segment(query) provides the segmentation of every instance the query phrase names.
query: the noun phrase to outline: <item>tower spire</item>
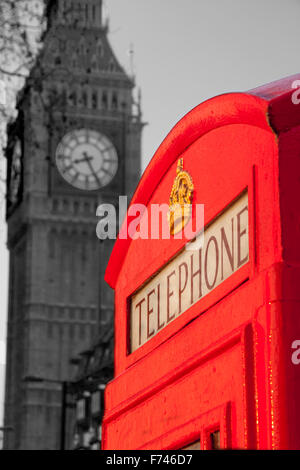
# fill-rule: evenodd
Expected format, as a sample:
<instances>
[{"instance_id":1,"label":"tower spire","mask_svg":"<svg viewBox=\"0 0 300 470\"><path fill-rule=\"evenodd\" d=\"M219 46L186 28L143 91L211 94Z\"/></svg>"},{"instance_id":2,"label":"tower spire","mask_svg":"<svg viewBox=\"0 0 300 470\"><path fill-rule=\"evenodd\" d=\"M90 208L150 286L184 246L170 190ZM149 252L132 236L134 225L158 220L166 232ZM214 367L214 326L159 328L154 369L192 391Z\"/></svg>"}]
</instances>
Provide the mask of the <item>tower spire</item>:
<instances>
[{"instance_id":1,"label":"tower spire","mask_svg":"<svg viewBox=\"0 0 300 470\"><path fill-rule=\"evenodd\" d=\"M71 0L67 1L63 0L46 0L47 10L47 15L51 20L51 22L57 22L73 26L76 25L80 27L88 27L103 28L103 0L82 0L79 4L78 0Z\"/></svg>"}]
</instances>

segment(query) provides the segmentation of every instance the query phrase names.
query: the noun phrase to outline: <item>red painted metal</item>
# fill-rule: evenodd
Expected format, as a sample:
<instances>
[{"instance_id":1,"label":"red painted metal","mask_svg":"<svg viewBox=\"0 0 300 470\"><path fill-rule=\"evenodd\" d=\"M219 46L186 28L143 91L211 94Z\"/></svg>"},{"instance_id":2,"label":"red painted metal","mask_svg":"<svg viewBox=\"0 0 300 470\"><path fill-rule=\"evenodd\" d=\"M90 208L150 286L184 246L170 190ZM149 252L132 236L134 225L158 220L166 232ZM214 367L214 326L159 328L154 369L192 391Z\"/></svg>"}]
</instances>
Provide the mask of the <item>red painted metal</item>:
<instances>
[{"instance_id":1,"label":"red painted metal","mask_svg":"<svg viewBox=\"0 0 300 470\"><path fill-rule=\"evenodd\" d=\"M292 363L292 342L300 338L299 302L300 298L300 226L299 209L300 179L300 105L292 104L293 82L300 79L300 74L247 92L222 95L197 106L178 123L159 148L145 172L132 201L146 205L168 203L178 158L184 156L184 168L192 175L195 189L193 203L205 204L205 225L209 223L248 187L250 252L249 262L132 354L128 353L128 323L127 300L135 291L183 248L185 240L117 240L106 273L106 280L115 290L115 378L107 387L105 395L105 417L103 425L103 449L178 449L200 440L202 449L210 449L209 433L219 428L221 447L259 449L300 449L300 436L297 426L300 416L300 406L296 398L300 396L300 367Z\"/></svg>"}]
</instances>

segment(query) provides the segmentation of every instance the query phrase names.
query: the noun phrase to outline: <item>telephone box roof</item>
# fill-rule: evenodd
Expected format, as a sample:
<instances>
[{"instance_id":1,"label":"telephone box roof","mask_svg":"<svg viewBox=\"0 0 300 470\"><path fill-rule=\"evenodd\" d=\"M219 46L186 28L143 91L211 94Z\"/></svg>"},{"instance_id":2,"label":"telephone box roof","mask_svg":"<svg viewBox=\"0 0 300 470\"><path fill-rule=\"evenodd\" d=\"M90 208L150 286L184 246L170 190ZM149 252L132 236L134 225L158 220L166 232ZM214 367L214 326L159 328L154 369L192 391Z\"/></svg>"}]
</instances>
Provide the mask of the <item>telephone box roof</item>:
<instances>
[{"instance_id":1,"label":"telephone box roof","mask_svg":"<svg viewBox=\"0 0 300 470\"><path fill-rule=\"evenodd\" d=\"M154 191L169 168L189 146L205 134L214 129L233 124L248 124L278 134L293 127L299 121L300 113L300 106L295 105L292 100L292 95L300 84L300 74L296 74L251 90L241 93L228 93L210 99L195 107L177 123L164 140L152 158L143 175L132 199L131 204L142 204L147 205ZM114 289L131 242L131 238L123 239L118 238L113 249L105 274L105 280ZM127 225L132 219L127 215Z\"/></svg>"}]
</instances>

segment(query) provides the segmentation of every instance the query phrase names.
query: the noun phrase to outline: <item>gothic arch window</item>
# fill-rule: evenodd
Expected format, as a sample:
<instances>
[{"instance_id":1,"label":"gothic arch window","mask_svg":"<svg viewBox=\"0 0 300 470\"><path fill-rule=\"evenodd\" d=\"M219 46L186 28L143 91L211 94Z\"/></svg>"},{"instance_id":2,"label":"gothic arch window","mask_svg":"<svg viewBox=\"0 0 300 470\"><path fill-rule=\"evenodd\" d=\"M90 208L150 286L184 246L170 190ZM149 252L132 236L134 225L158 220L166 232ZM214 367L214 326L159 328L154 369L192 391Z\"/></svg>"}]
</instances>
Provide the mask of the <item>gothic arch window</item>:
<instances>
[{"instance_id":1,"label":"gothic arch window","mask_svg":"<svg viewBox=\"0 0 300 470\"><path fill-rule=\"evenodd\" d=\"M93 109L97 109L98 107L98 94L97 90L94 90L92 94L92 107Z\"/></svg>"},{"instance_id":2,"label":"gothic arch window","mask_svg":"<svg viewBox=\"0 0 300 470\"><path fill-rule=\"evenodd\" d=\"M73 0L66 0L65 3L66 7L65 8L65 22L68 23L72 23L73 21Z\"/></svg>"},{"instance_id":3,"label":"gothic arch window","mask_svg":"<svg viewBox=\"0 0 300 470\"><path fill-rule=\"evenodd\" d=\"M65 40L61 39L59 41L59 51L61 52L65 52L66 50L66 46L67 44Z\"/></svg>"},{"instance_id":4,"label":"gothic arch window","mask_svg":"<svg viewBox=\"0 0 300 470\"><path fill-rule=\"evenodd\" d=\"M56 87L54 86L53 86L49 89L48 94L48 96L49 104L53 104L57 99L58 95L58 91Z\"/></svg>"},{"instance_id":5,"label":"gothic arch window","mask_svg":"<svg viewBox=\"0 0 300 470\"><path fill-rule=\"evenodd\" d=\"M83 107L87 108L88 106L88 97L87 90L84 89L82 92L82 103Z\"/></svg>"},{"instance_id":6,"label":"gothic arch window","mask_svg":"<svg viewBox=\"0 0 300 470\"><path fill-rule=\"evenodd\" d=\"M69 104L72 106L77 106L77 96L76 89L75 89L71 90L71 91L69 95Z\"/></svg>"},{"instance_id":7,"label":"gothic arch window","mask_svg":"<svg viewBox=\"0 0 300 470\"><path fill-rule=\"evenodd\" d=\"M85 202L84 205L84 212L87 214L91 212L90 204L89 202ZM85 236L87 236L86 233Z\"/></svg>"},{"instance_id":8,"label":"gothic arch window","mask_svg":"<svg viewBox=\"0 0 300 470\"><path fill-rule=\"evenodd\" d=\"M108 108L108 96L106 91L103 91L102 96L102 108L105 110L109 109Z\"/></svg>"},{"instance_id":9,"label":"gothic arch window","mask_svg":"<svg viewBox=\"0 0 300 470\"><path fill-rule=\"evenodd\" d=\"M97 59L95 53L92 58L91 64L92 70L93 71L95 72L97 69Z\"/></svg>"},{"instance_id":10,"label":"gothic arch window","mask_svg":"<svg viewBox=\"0 0 300 470\"><path fill-rule=\"evenodd\" d=\"M77 215L79 212L79 203L78 201L74 201L73 210L75 215Z\"/></svg>"},{"instance_id":11,"label":"gothic arch window","mask_svg":"<svg viewBox=\"0 0 300 470\"><path fill-rule=\"evenodd\" d=\"M84 339L86 336L86 331L85 331L87 327L86 325L80 325L79 335L80 339Z\"/></svg>"},{"instance_id":12,"label":"gothic arch window","mask_svg":"<svg viewBox=\"0 0 300 470\"><path fill-rule=\"evenodd\" d=\"M79 106L80 106L81 96L81 91L80 87L76 87L76 105Z\"/></svg>"},{"instance_id":13,"label":"gothic arch window","mask_svg":"<svg viewBox=\"0 0 300 470\"><path fill-rule=\"evenodd\" d=\"M121 94L120 96L119 94L119 101L121 109L124 111L127 109L129 102L128 104L128 100L126 94L122 93Z\"/></svg>"},{"instance_id":14,"label":"gothic arch window","mask_svg":"<svg viewBox=\"0 0 300 470\"><path fill-rule=\"evenodd\" d=\"M54 212L58 212L59 204L58 200L56 199L54 199L53 202L53 207L52 205L53 211Z\"/></svg>"},{"instance_id":15,"label":"gothic arch window","mask_svg":"<svg viewBox=\"0 0 300 470\"><path fill-rule=\"evenodd\" d=\"M75 325L71 324L69 326L69 339L72 340L74 339L74 326Z\"/></svg>"},{"instance_id":16,"label":"gothic arch window","mask_svg":"<svg viewBox=\"0 0 300 470\"><path fill-rule=\"evenodd\" d=\"M59 40L55 37L51 37L49 41L49 48L51 53L55 55L59 53Z\"/></svg>"},{"instance_id":17,"label":"gothic arch window","mask_svg":"<svg viewBox=\"0 0 300 470\"><path fill-rule=\"evenodd\" d=\"M81 87L78 92L78 107L82 107L83 106L82 97L82 92Z\"/></svg>"},{"instance_id":18,"label":"gothic arch window","mask_svg":"<svg viewBox=\"0 0 300 470\"><path fill-rule=\"evenodd\" d=\"M47 335L49 339L52 339L53 337L53 324L50 322L48 322L47 329Z\"/></svg>"},{"instance_id":19,"label":"gothic arch window","mask_svg":"<svg viewBox=\"0 0 300 470\"><path fill-rule=\"evenodd\" d=\"M109 71L111 71L111 72L115 71L115 63L111 58L109 65Z\"/></svg>"},{"instance_id":20,"label":"gothic arch window","mask_svg":"<svg viewBox=\"0 0 300 470\"><path fill-rule=\"evenodd\" d=\"M81 87L78 85L76 88L77 102L77 106L80 107L82 106L82 100L81 91Z\"/></svg>"},{"instance_id":21,"label":"gothic arch window","mask_svg":"<svg viewBox=\"0 0 300 470\"><path fill-rule=\"evenodd\" d=\"M112 108L113 110L117 110L119 105L118 94L117 92L113 92L112 99Z\"/></svg>"},{"instance_id":22,"label":"gothic arch window","mask_svg":"<svg viewBox=\"0 0 300 470\"><path fill-rule=\"evenodd\" d=\"M68 12L68 1L66 0L64 0L63 5L62 13L62 17L63 23L66 23L66 20Z\"/></svg>"},{"instance_id":23,"label":"gothic arch window","mask_svg":"<svg viewBox=\"0 0 300 470\"><path fill-rule=\"evenodd\" d=\"M83 232L81 239L81 260L84 264L87 260L87 253L88 249L87 244L88 234L85 232ZM85 274L86 273L82 272L83 277L82 282L85 280Z\"/></svg>"},{"instance_id":24,"label":"gothic arch window","mask_svg":"<svg viewBox=\"0 0 300 470\"><path fill-rule=\"evenodd\" d=\"M69 204L69 200L67 199L63 199L62 206L63 204L63 211L66 213L68 210ZM76 95L76 90L75 92L75 97Z\"/></svg>"},{"instance_id":25,"label":"gothic arch window","mask_svg":"<svg viewBox=\"0 0 300 470\"><path fill-rule=\"evenodd\" d=\"M103 57L104 53L104 49L103 44L101 39L99 38L96 45L97 55L99 57Z\"/></svg>"},{"instance_id":26,"label":"gothic arch window","mask_svg":"<svg viewBox=\"0 0 300 470\"><path fill-rule=\"evenodd\" d=\"M48 237L49 258L54 259L55 257L55 250L56 232L53 230L51 230Z\"/></svg>"},{"instance_id":27,"label":"gothic arch window","mask_svg":"<svg viewBox=\"0 0 300 470\"><path fill-rule=\"evenodd\" d=\"M73 69L77 69L78 67L78 61L76 53L73 53L71 61L71 65Z\"/></svg>"},{"instance_id":28,"label":"gothic arch window","mask_svg":"<svg viewBox=\"0 0 300 470\"><path fill-rule=\"evenodd\" d=\"M75 5L76 11L76 19L79 24L81 22L82 14L82 7L80 2L77 2L76 7Z\"/></svg>"},{"instance_id":29,"label":"gothic arch window","mask_svg":"<svg viewBox=\"0 0 300 470\"><path fill-rule=\"evenodd\" d=\"M90 325L89 328L89 333L90 341L91 341L95 334L95 333L94 329L95 331L94 325Z\"/></svg>"},{"instance_id":30,"label":"gothic arch window","mask_svg":"<svg viewBox=\"0 0 300 470\"><path fill-rule=\"evenodd\" d=\"M83 56L86 54L86 42L84 37L82 36L79 43L79 54Z\"/></svg>"},{"instance_id":31,"label":"gothic arch window","mask_svg":"<svg viewBox=\"0 0 300 470\"><path fill-rule=\"evenodd\" d=\"M76 20L76 6L73 2L72 0L70 7L69 5L69 11L70 11L69 15L70 21L72 24L73 25Z\"/></svg>"},{"instance_id":32,"label":"gothic arch window","mask_svg":"<svg viewBox=\"0 0 300 470\"><path fill-rule=\"evenodd\" d=\"M64 85L61 91L61 105L64 106L67 104L67 93L66 88Z\"/></svg>"}]
</instances>

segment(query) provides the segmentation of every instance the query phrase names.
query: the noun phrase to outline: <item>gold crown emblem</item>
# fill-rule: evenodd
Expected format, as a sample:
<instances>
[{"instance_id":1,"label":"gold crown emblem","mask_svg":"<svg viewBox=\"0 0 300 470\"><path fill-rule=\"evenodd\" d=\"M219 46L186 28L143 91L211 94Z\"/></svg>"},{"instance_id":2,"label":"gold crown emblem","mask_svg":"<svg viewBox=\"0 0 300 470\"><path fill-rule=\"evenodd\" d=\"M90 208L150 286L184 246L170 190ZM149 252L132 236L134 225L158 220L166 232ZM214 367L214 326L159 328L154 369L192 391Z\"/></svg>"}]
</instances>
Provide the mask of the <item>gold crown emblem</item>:
<instances>
[{"instance_id":1,"label":"gold crown emblem","mask_svg":"<svg viewBox=\"0 0 300 470\"><path fill-rule=\"evenodd\" d=\"M177 175L174 181L170 196L168 218L170 233L173 235L181 231L188 222L192 213L192 200L194 189L192 178L188 172L183 170L183 158L180 158L177 166Z\"/></svg>"}]
</instances>

